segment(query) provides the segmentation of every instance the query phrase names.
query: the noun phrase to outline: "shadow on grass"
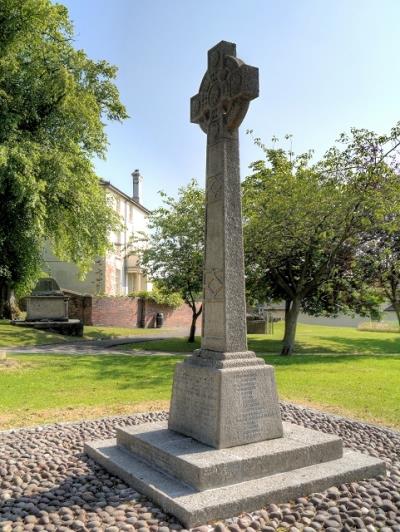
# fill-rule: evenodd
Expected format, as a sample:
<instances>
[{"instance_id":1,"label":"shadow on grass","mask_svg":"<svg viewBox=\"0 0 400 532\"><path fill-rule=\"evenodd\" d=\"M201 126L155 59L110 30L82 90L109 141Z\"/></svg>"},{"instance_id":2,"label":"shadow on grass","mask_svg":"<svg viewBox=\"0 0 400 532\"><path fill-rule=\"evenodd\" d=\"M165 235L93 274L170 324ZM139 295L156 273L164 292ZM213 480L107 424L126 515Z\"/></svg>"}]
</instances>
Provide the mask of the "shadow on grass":
<instances>
[{"instance_id":1,"label":"shadow on grass","mask_svg":"<svg viewBox=\"0 0 400 532\"><path fill-rule=\"evenodd\" d=\"M51 357L51 373L55 379L64 378L70 382L75 381L83 381L84 386L86 382L95 381L108 381L110 386L119 390L136 389L157 390L171 384L175 365L184 358L177 355L173 357L163 356L136 357L120 356L76 356L56 355ZM47 361L43 357L43 362Z\"/></svg>"},{"instance_id":2,"label":"shadow on grass","mask_svg":"<svg viewBox=\"0 0 400 532\"><path fill-rule=\"evenodd\" d=\"M122 390L131 388L136 389L158 389L171 384L175 365L183 360L183 356L160 356L150 355L146 357L91 356L73 357L58 356L56 364L52 364L51 369L52 373L64 375L69 381L80 380L109 381L114 388ZM310 366L315 365L330 366L340 364L351 364L356 361L365 361L366 363L386 360L394 361L398 358L391 355L381 355L333 354L319 355L315 354L305 355L299 354L291 356L285 356L266 354L261 356L267 364L275 366ZM79 373L76 373L76 365L79 365Z\"/></svg>"},{"instance_id":3,"label":"shadow on grass","mask_svg":"<svg viewBox=\"0 0 400 532\"><path fill-rule=\"evenodd\" d=\"M84 335L85 339L95 340L104 339L110 339L130 337L143 336L143 337L150 336L157 336L158 333L161 337L168 329L164 329L140 328L136 328L96 326L84 326Z\"/></svg>"},{"instance_id":4,"label":"shadow on grass","mask_svg":"<svg viewBox=\"0 0 400 532\"><path fill-rule=\"evenodd\" d=\"M331 336L329 337L324 337L324 340L336 343L340 348L340 352L349 352L361 354L365 353L368 354L387 354L391 353L396 354L400 354L400 338L372 339L364 338L346 338L339 336Z\"/></svg>"},{"instance_id":5,"label":"shadow on grass","mask_svg":"<svg viewBox=\"0 0 400 532\"><path fill-rule=\"evenodd\" d=\"M324 355L301 355L301 354L289 356L271 355L259 355L268 364L275 366L289 366L322 365L331 366L337 364L351 364L356 361L374 362L379 361L398 361L400 365L400 355L398 358L391 355L376 355L370 354L366 355L348 354L340 354L331 353Z\"/></svg>"},{"instance_id":6,"label":"shadow on grass","mask_svg":"<svg viewBox=\"0 0 400 532\"><path fill-rule=\"evenodd\" d=\"M297 340L294 357L298 354L309 353L325 353L334 354L347 353L361 355L378 354L400 354L400 338L384 338L380 339L370 338L348 338L340 336L314 336L306 343ZM282 346L282 341L271 338L253 338L249 337L249 349L259 353L268 353L279 354Z\"/></svg>"},{"instance_id":7,"label":"shadow on grass","mask_svg":"<svg viewBox=\"0 0 400 532\"><path fill-rule=\"evenodd\" d=\"M0 346L7 347L44 344L49 343L62 343L73 338L73 337L64 336L60 334L52 333L28 327L21 327L9 324L10 323L0 322Z\"/></svg>"},{"instance_id":8,"label":"shadow on grass","mask_svg":"<svg viewBox=\"0 0 400 532\"><path fill-rule=\"evenodd\" d=\"M308 353L313 354L345 354L368 355L400 354L400 336L397 338L373 338L363 337L363 333L360 331L360 337L348 338L344 336L322 335L309 337L305 343L300 340L296 342L295 356ZM133 344L124 346L126 350L135 349L147 349L153 351L159 351L173 353L187 353L200 347L200 338L196 338L195 344L190 344L182 338L169 338L167 339ZM249 335L248 340L248 348L258 353L270 353L278 356L282 347L282 340L272 337Z\"/></svg>"}]
</instances>

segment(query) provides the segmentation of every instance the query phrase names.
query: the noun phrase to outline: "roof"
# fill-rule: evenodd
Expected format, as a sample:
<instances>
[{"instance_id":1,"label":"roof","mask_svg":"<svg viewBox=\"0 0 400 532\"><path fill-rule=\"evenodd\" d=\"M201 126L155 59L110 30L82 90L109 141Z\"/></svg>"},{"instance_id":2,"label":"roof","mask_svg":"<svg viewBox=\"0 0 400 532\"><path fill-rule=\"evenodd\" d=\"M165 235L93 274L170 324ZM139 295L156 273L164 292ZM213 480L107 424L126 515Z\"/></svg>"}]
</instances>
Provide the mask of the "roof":
<instances>
[{"instance_id":1,"label":"roof","mask_svg":"<svg viewBox=\"0 0 400 532\"><path fill-rule=\"evenodd\" d=\"M152 212L149 210L141 204L113 185L112 185L110 181L107 181L103 179L100 179L100 184L105 187L111 190L111 191L120 195L125 199L135 206L142 210L144 213L149 214Z\"/></svg>"}]
</instances>

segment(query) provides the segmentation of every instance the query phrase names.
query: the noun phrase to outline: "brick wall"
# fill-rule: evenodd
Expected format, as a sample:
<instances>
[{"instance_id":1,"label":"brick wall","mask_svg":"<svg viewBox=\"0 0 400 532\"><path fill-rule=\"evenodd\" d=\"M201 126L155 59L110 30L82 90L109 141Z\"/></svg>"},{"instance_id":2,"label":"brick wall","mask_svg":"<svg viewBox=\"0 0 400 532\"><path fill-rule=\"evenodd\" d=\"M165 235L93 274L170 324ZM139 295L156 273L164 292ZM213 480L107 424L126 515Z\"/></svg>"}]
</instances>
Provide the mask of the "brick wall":
<instances>
[{"instance_id":1,"label":"brick wall","mask_svg":"<svg viewBox=\"0 0 400 532\"><path fill-rule=\"evenodd\" d=\"M188 305L185 304L175 310L165 305L160 305L146 300L145 307L145 327L150 328L155 326L155 317L157 313L164 313L164 327L182 327L189 328L192 320L192 312ZM199 317L197 321L197 326L200 330L201 324L201 317Z\"/></svg>"},{"instance_id":2,"label":"brick wall","mask_svg":"<svg viewBox=\"0 0 400 532\"><path fill-rule=\"evenodd\" d=\"M64 289L63 291L65 295L69 297L68 306L68 317L72 319L78 319L83 321L84 325L92 325L92 295L86 295Z\"/></svg>"},{"instance_id":3,"label":"brick wall","mask_svg":"<svg viewBox=\"0 0 400 532\"><path fill-rule=\"evenodd\" d=\"M137 298L125 297L101 297L93 296L92 301L92 306L91 321L93 325L100 325L120 327L128 327L133 328L138 326L138 302Z\"/></svg>"},{"instance_id":4,"label":"brick wall","mask_svg":"<svg viewBox=\"0 0 400 532\"><path fill-rule=\"evenodd\" d=\"M143 318L143 324L145 328L151 328L155 327L155 319L157 313L164 313L164 327L168 327L173 328L180 327L189 329L192 317L192 312L188 305L185 304L176 309L163 305L156 304L149 301L143 301L137 298L121 296L110 296L106 297L86 295L64 290L64 293L70 297L69 304L69 317L83 320L84 325L97 325L121 327L135 328L140 326L141 319ZM201 329L201 315L197 321L197 327L198 333Z\"/></svg>"}]
</instances>

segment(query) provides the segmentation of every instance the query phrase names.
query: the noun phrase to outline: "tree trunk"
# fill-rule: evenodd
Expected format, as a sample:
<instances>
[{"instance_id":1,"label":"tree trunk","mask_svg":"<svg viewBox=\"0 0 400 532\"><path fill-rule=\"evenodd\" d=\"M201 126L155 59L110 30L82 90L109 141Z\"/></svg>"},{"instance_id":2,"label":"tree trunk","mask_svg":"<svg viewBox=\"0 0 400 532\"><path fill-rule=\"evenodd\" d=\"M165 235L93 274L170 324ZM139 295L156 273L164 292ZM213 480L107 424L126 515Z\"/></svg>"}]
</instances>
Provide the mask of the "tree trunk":
<instances>
[{"instance_id":1,"label":"tree trunk","mask_svg":"<svg viewBox=\"0 0 400 532\"><path fill-rule=\"evenodd\" d=\"M13 302L14 296L13 291L7 283L3 282L0 285L0 319L13 319L12 313L13 307Z\"/></svg>"},{"instance_id":2,"label":"tree trunk","mask_svg":"<svg viewBox=\"0 0 400 532\"><path fill-rule=\"evenodd\" d=\"M285 327L282 350L280 355L292 355L294 349L297 324L298 317L300 310L301 305L299 299L295 299L291 301L286 301L285 316Z\"/></svg>"},{"instance_id":3,"label":"tree trunk","mask_svg":"<svg viewBox=\"0 0 400 532\"><path fill-rule=\"evenodd\" d=\"M200 315L202 311L202 306L201 304L199 311L196 312L196 308L192 306L192 319L188 341L189 343L193 343L195 342L196 324L197 320Z\"/></svg>"},{"instance_id":4,"label":"tree trunk","mask_svg":"<svg viewBox=\"0 0 400 532\"><path fill-rule=\"evenodd\" d=\"M389 293L385 292L389 297L389 299L395 312L398 322L399 328L400 326L400 302L398 298L398 287L399 289L398 282L398 277L394 275L393 275L390 280L390 289Z\"/></svg>"},{"instance_id":5,"label":"tree trunk","mask_svg":"<svg viewBox=\"0 0 400 532\"><path fill-rule=\"evenodd\" d=\"M398 302L394 302L396 303L393 303L393 307L395 311L398 322L399 329L400 327L400 304Z\"/></svg>"}]
</instances>

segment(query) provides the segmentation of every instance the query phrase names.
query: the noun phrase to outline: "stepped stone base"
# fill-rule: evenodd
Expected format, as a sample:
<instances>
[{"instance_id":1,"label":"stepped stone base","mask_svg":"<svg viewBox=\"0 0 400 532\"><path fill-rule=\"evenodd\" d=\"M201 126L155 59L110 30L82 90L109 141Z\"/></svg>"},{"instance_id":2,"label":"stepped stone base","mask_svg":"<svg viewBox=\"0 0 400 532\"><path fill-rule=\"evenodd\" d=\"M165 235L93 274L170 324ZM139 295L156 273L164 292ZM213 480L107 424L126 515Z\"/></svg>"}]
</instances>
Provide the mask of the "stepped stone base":
<instances>
[{"instance_id":1,"label":"stepped stone base","mask_svg":"<svg viewBox=\"0 0 400 532\"><path fill-rule=\"evenodd\" d=\"M132 427L117 430L117 439L90 442L85 445L85 451L110 472L152 499L167 512L173 514L188 528L203 524L209 521L233 516L245 511L252 511L271 503L286 502L297 497L324 490L330 486L385 474L385 465L381 460L358 453L347 451L342 454L342 441L338 438L284 422L284 437L277 439L218 450L167 429L167 423L149 423Z\"/></svg>"}]
</instances>

